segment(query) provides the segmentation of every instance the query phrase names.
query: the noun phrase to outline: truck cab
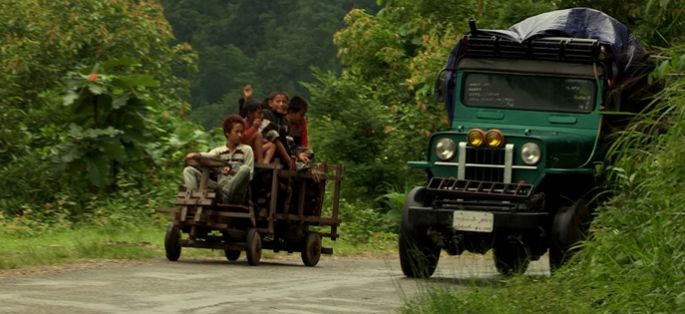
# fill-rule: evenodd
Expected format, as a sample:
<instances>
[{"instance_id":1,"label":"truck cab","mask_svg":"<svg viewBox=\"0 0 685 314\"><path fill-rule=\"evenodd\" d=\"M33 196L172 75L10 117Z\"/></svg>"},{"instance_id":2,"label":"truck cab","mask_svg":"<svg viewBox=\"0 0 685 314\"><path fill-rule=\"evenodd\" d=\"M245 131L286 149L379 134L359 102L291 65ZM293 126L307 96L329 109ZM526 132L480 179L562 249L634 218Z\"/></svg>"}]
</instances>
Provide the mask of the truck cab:
<instances>
[{"instance_id":1,"label":"truck cab","mask_svg":"<svg viewBox=\"0 0 685 314\"><path fill-rule=\"evenodd\" d=\"M443 82L437 85L444 91L444 99L450 119L450 130L433 133L429 141L426 161L409 161L409 167L425 170L428 179L426 184L415 188L408 193L404 206L400 234L400 257L403 273L409 277L430 277L435 270L442 250L453 256L467 251L484 254L492 248L496 269L503 274L524 273L530 260L537 260L548 251L552 268L558 268L568 259L576 242L583 239L590 222L592 209L601 189L601 181L597 173L598 166L603 162L609 141L606 111L615 92L617 72L613 47L599 39L552 36L538 36L521 42L495 32L478 31L472 24L472 30L462 37L452 53Z\"/></svg>"}]
</instances>

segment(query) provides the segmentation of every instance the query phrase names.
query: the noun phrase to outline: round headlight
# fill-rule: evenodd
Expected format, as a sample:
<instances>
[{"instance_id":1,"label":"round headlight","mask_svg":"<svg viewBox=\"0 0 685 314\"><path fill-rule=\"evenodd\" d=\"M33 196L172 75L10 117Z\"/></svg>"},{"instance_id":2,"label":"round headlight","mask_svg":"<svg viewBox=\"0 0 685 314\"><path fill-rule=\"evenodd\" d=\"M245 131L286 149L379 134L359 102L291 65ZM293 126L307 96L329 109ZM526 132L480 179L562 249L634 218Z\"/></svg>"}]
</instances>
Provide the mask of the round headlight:
<instances>
[{"instance_id":1,"label":"round headlight","mask_svg":"<svg viewBox=\"0 0 685 314\"><path fill-rule=\"evenodd\" d=\"M467 135L467 143L472 146L477 147L481 146L485 141L486 136L484 131L479 128L475 128L470 130L469 131Z\"/></svg>"},{"instance_id":2,"label":"round headlight","mask_svg":"<svg viewBox=\"0 0 685 314\"><path fill-rule=\"evenodd\" d=\"M504 142L504 136L502 132L498 129L491 129L487 131L486 136L486 145L492 148L497 148L501 146Z\"/></svg>"},{"instance_id":3,"label":"round headlight","mask_svg":"<svg viewBox=\"0 0 685 314\"><path fill-rule=\"evenodd\" d=\"M541 155L540 147L535 143L530 142L522 145L521 150L521 157L524 163L529 165L533 165L539 162Z\"/></svg>"},{"instance_id":4,"label":"round headlight","mask_svg":"<svg viewBox=\"0 0 685 314\"><path fill-rule=\"evenodd\" d=\"M452 139L448 138L443 138L438 140L435 147L435 151L437 158L444 161L450 159L454 156L456 149L456 144Z\"/></svg>"}]
</instances>

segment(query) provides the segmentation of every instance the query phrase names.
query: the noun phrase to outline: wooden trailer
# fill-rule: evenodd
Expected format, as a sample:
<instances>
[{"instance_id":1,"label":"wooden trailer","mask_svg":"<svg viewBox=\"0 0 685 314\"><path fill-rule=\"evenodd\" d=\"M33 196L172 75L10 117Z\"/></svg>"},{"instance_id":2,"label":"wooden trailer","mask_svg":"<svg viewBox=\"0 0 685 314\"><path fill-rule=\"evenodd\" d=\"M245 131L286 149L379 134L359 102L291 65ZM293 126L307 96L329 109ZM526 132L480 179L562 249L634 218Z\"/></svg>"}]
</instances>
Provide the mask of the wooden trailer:
<instances>
[{"instance_id":1,"label":"wooden trailer","mask_svg":"<svg viewBox=\"0 0 685 314\"><path fill-rule=\"evenodd\" d=\"M192 160L189 165L202 170L199 191L191 192L183 189L176 196L175 207L157 210L170 213L172 221L168 227L165 238L166 257L171 261L176 261L181 256L181 247L192 247L224 250L226 258L230 261L236 261L244 250L249 265L259 265L262 249L269 249L275 251L300 252L304 266L314 266L318 263L321 254L333 254L332 248L322 246L322 238L327 237L334 241L338 238L337 228L341 222L338 216L343 166L335 164L316 164L303 171L286 170L276 165L255 165L255 171L248 190L245 204L225 204L218 193L208 188L207 183L213 172L225 166L224 161L203 157ZM324 210L324 199L327 186L332 187L332 193L329 212Z\"/></svg>"}]
</instances>

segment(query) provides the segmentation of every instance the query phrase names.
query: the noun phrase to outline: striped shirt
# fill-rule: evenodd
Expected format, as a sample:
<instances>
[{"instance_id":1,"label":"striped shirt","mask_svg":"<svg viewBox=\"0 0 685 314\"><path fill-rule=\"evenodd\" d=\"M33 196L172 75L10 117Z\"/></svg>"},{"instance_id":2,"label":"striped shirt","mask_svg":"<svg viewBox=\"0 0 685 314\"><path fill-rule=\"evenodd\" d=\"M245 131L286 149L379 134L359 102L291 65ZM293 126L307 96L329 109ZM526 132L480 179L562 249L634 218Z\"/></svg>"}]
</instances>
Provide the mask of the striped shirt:
<instances>
[{"instance_id":1,"label":"striped shirt","mask_svg":"<svg viewBox=\"0 0 685 314\"><path fill-rule=\"evenodd\" d=\"M250 172L250 179L252 179L254 170L254 157L252 148L248 145L240 144L232 151L225 145L213 149L207 153L201 153L201 156L218 158L228 162L231 166L231 171L237 171L243 165L249 166ZM224 175L220 174L217 181L221 181L222 177L232 177L233 174Z\"/></svg>"}]
</instances>

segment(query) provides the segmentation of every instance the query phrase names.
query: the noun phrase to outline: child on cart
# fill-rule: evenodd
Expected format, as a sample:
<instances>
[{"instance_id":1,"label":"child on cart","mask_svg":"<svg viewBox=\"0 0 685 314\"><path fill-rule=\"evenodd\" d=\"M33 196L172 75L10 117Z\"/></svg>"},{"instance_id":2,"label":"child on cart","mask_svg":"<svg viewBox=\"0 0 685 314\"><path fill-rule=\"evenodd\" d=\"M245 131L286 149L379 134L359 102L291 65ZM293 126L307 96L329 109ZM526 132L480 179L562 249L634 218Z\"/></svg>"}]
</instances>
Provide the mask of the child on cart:
<instances>
[{"instance_id":1,"label":"child on cart","mask_svg":"<svg viewBox=\"0 0 685 314\"><path fill-rule=\"evenodd\" d=\"M264 108L263 113L263 119L269 123L262 131L265 139L273 143L276 147L276 154L288 169L295 169L295 160L288 140L290 124L287 118L287 111L289 98L287 93L280 91L276 91L271 94L268 99L268 108Z\"/></svg>"},{"instance_id":2,"label":"child on cart","mask_svg":"<svg viewBox=\"0 0 685 314\"><path fill-rule=\"evenodd\" d=\"M292 141L291 145L296 157L297 162L296 165L297 170L304 170L309 168L309 164L313 156L313 151L309 148L307 127L306 114L308 110L308 104L306 100L299 96L293 96L288 104L287 113L287 117L290 123L290 138Z\"/></svg>"},{"instance_id":3,"label":"child on cart","mask_svg":"<svg viewBox=\"0 0 685 314\"><path fill-rule=\"evenodd\" d=\"M270 122L262 119L262 104L253 102L245 105L244 109L246 117L245 118L245 131L243 132L242 143L249 145L252 147L255 157L255 162L259 164L263 163L267 164L271 162L274 156L276 149L275 144L265 140L262 131Z\"/></svg>"}]
</instances>

